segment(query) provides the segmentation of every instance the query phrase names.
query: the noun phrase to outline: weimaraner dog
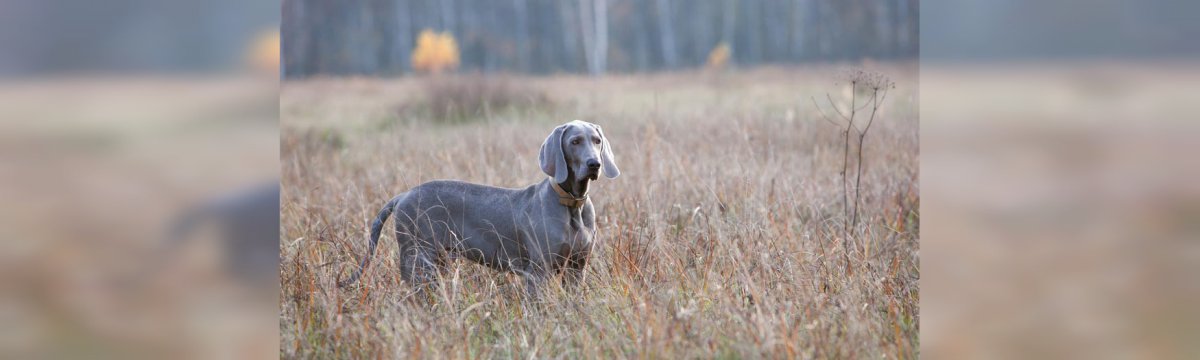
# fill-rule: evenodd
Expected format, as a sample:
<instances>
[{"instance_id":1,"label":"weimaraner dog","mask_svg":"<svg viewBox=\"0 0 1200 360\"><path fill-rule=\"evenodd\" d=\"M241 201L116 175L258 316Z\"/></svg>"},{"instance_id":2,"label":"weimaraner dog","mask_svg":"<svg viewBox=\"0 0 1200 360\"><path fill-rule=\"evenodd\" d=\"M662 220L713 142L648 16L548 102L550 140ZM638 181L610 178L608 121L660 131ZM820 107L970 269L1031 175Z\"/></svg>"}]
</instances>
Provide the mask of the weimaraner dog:
<instances>
[{"instance_id":1,"label":"weimaraner dog","mask_svg":"<svg viewBox=\"0 0 1200 360\"><path fill-rule=\"evenodd\" d=\"M541 169L550 178L522 189L510 189L450 180L429 181L387 201L372 224L368 252L350 278L338 283L341 288L357 280L368 265L377 244L384 223L391 214L396 213L395 230L400 255L399 264L403 278L419 289L435 284L436 273L452 258L463 257L497 270L514 272L524 277L527 292L532 295L551 277L562 272L565 285L572 286L580 281L596 236L595 212L588 195L589 182L597 179L601 172L610 179L620 175L611 147L600 126L577 120L556 127L541 146L539 158Z\"/></svg>"}]
</instances>

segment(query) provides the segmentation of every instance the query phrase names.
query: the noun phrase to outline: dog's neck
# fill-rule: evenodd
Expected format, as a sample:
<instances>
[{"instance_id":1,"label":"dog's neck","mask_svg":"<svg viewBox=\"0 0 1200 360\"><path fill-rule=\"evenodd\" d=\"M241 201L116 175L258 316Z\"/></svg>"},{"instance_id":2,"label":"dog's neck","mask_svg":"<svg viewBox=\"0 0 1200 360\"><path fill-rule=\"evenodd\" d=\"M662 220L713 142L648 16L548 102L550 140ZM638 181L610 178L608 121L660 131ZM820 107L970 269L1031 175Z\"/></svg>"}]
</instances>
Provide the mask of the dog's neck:
<instances>
[{"instance_id":1,"label":"dog's neck","mask_svg":"<svg viewBox=\"0 0 1200 360\"><path fill-rule=\"evenodd\" d=\"M569 172L566 181L559 183L554 183L552 178L551 180L552 186L558 197L561 204L570 208L580 208L587 202L587 193L590 180L586 178L577 180L573 172Z\"/></svg>"},{"instance_id":2,"label":"dog's neck","mask_svg":"<svg viewBox=\"0 0 1200 360\"><path fill-rule=\"evenodd\" d=\"M563 183L559 184L560 187L567 191L576 198L586 198L590 182L589 178L577 179L573 171L569 171L567 180Z\"/></svg>"}]
</instances>

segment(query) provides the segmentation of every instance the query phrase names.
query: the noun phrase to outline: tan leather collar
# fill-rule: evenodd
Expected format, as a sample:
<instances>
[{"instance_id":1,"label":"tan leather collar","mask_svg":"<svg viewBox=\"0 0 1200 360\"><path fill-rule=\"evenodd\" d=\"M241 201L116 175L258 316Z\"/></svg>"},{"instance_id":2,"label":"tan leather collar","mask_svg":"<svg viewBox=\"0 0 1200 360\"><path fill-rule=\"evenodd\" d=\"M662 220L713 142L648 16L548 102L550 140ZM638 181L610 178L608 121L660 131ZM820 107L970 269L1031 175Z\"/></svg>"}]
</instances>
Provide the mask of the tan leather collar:
<instances>
[{"instance_id":1,"label":"tan leather collar","mask_svg":"<svg viewBox=\"0 0 1200 360\"><path fill-rule=\"evenodd\" d=\"M560 204L573 208L578 208L583 206L589 198L585 193L581 198L576 198L571 194L563 189L553 179L549 179L552 187L558 196Z\"/></svg>"}]
</instances>

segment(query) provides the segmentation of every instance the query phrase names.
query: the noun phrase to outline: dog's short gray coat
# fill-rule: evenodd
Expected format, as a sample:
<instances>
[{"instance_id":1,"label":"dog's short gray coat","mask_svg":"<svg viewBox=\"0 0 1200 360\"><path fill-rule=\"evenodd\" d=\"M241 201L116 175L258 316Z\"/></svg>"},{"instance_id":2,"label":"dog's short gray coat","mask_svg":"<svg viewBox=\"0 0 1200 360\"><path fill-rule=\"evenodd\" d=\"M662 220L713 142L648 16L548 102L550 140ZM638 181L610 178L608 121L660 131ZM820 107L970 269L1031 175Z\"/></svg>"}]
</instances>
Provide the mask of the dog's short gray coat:
<instances>
[{"instance_id":1,"label":"dog's short gray coat","mask_svg":"<svg viewBox=\"0 0 1200 360\"><path fill-rule=\"evenodd\" d=\"M434 284L436 272L452 258L463 257L498 270L516 272L524 277L528 291L532 293L553 275L562 272L568 284L578 283L592 250L596 236L595 211L587 193L589 182L596 179L601 172L608 178L616 178L619 174L610 143L599 126L578 120L556 127L542 145L539 157L541 169L550 178L522 189L510 189L450 180L429 181L393 198L385 204L371 225L369 249L352 276L338 284L343 287L357 280L368 265L385 222L390 215L395 214L395 232L399 247L401 274L410 284L420 287ZM556 184L563 192L556 191Z\"/></svg>"}]
</instances>

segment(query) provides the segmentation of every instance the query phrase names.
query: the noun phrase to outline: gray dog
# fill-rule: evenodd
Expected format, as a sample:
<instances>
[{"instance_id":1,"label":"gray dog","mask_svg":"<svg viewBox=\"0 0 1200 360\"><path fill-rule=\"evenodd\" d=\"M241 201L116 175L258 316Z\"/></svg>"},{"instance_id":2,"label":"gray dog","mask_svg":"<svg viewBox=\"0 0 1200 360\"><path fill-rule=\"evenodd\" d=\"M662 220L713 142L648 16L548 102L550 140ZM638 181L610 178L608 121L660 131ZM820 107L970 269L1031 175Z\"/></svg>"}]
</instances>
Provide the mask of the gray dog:
<instances>
[{"instance_id":1,"label":"gray dog","mask_svg":"<svg viewBox=\"0 0 1200 360\"><path fill-rule=\"evenodd\" d=\"M398 262L405 280L422 290L427 285L434 285L436 273L452 258L463 257L497 270L514 272L524 277L528 294L534 294L546 280L561 272L567 285L574 285L580 281L596 235L595 213L588 195L589 182L597 179L601 172L610 179L620 175L611 148L600 126L577 120L556 127L542 145L539 158L541 169L551 178L522 189L509 189L449 180L427 182L395 197L386 203L371 226L369 250L352 276L338 284L343 287L357 280L365 269L376 247L384 223L391 214L396 213L395 225L400 257Z\"/></svg>"}]
</instances>

